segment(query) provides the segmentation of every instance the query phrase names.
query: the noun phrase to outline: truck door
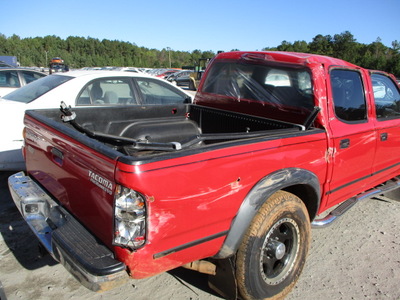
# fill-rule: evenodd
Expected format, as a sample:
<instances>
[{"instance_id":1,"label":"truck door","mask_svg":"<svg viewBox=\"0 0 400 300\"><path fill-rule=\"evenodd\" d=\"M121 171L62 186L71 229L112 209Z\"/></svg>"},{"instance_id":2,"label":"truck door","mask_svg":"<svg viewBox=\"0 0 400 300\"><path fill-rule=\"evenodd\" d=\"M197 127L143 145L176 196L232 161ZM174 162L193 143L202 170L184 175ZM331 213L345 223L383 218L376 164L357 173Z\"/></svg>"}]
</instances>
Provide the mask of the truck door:
<instances>
[{"instance_id":1,"label":"truck door","mask_svg":"<svg viewBox=\"0 0 400 300\"><path fill-rule=\"evenodd\" d=\"M327 85L329 106L329 125L331 136L331 141L329 154L330 164L328 178L330 178L326 188L326 196L328 196L327 206L334 205L359 193L369 184L371 175L376 144L376 135L374 129L374 123L372 119L365 91L365 75L361 70L345 68L331 68L329 72Z\"/></svg>"},{"instance_id":2,"label":"truck door","mask_svg":"<svg viewBox=\"0 0 400 300\"><path fill-rule=\"evenodd\" d=\"M373 99L376 115L377 146L373 169L374 176L381 182L398 175L400 171L398 152L400 148L400 94L398 85L389 77L385 74L376 72L371 74L371 79L373 94Z\"/></svg>"}]
</instances>

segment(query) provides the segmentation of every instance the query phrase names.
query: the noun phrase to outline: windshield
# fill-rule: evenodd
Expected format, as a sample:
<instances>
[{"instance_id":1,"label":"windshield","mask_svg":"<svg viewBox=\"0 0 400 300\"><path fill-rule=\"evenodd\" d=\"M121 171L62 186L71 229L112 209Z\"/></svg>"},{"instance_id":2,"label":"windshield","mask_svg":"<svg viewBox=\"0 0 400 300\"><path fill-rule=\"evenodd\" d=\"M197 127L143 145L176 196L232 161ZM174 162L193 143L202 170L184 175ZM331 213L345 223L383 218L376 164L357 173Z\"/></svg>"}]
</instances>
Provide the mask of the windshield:
<instances>
[{"instance_id":1,"label":"windshield","mask_svg":"<svg viewBox=\"0 0 400 300\"><path fill-rule=\"evenodd\" d=\"M203 92L208 93L215 94L231 101L241 101L246 100L263 104L267 104L280 110L312 110L314 105L313 91L310 70L301 66L293 66L274 64L269 65L266 63L249 63L224 61L215 63L209 73L203 87Z\"/></svg>"},{"instance_id":2,"label":"windshield","mask_svg":"<svg viewBox=\"0 0 400 300\"><path fill-rule=\"evenodd\" d=\"M73 78L68 76L56 76L50 75L29 83L29 84L14 91L10 93L4 97L5 99L24 103L28 103L36 99L49 91Z\"/></svg>"}]
</instances>

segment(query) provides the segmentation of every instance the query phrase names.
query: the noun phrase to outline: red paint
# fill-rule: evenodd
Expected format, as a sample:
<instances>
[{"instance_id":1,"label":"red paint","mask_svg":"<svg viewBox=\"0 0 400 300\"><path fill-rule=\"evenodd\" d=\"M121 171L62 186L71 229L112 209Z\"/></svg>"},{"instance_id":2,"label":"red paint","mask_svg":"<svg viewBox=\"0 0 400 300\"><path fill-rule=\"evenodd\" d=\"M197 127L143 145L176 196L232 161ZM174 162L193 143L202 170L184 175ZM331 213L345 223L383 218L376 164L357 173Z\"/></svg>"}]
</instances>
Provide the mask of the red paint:
<instances>
[{"instance_id":1,"label":"red paint","mask_svg":"<svg viewBox=\"0 0 400 300\"><path fill-rule=\"evenodd\" d=\"M260 180L273 172L287 168L300 168L314 173L319 180L321 193L319 213L400 173L398 162L393 154L398 148L400 141L397 137L400 124L400 119L381 121L376 119L372 86L368 71L338 59L308 54L269 52L257 53L252 51L247 58L266 59L272 62L304 67L309 70L312 77L315 105L322 108L314 126L325 130L315 134L298 136L221 148L196 154L135 165L129 165L110 159L29 117L25 119L28 128L41 136L38 142L32 143L28 137L25 151L28 171L56 198L86 226L109 247L112 248L113 226L113 196L89 180L88 169L106 180L134 189L146 198L147 214L147 240L145 246L135 251L114 247L116 256L128 266L133 278L144 278L174 268L186 263L215 255L220 249L224 241L224 236L157 258L153 257L163 252L228 230L245 197ZM330 78L331 68L350 69L356 71L361 77L368 108L368 119L364 122L348 124L338 119L334 112ZM244 52L220 53L210 64L204 75L195 99L196 104L262 116L272 115L282 120L295 122L307 115L307 111L271 111L272 108L250 100L235 102L225 96L204 93L202 89L206 78L215 63L224 60L233 61L243 59ZM53 163L48 149L55 145L64 150L66 155L63 166ZM377 138L383 132L387 132L390 138L385 144ZM341 141L349 138L351 143L348 149L340 149Z\"/></svg>"}]
</instances>

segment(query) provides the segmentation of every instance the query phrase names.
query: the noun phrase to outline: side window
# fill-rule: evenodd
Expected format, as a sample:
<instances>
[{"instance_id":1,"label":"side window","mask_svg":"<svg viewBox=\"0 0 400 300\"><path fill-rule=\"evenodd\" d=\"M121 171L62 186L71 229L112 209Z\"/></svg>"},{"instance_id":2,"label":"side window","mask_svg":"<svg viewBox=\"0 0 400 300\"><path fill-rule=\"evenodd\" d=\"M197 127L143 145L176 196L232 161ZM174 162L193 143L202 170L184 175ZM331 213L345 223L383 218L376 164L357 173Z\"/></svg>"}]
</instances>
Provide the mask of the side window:
<instances>
[{"instance_id":1,"label":"side window","mask_svg":"<svg viewBox=\"0 0 400 300\"><path fill-rule=\"evenodd\" d=\"M8 87L17 88L21 87L20 81L19 80L18 75L16 71L9 71L8 70L0 72L0 87Z\"/></svg>"},{"instance_id":2,"label":"side window","mask_svg":"<svg viewBox=\"0 0 400 300\"><path fill-rule=\"evenodd\" d=\"M378 120L383 120L389 118L400 118L400 95L399 90L394 82L388 77L384 75L380 74L372 74L371 77L373 89L374 98L375 102L376 113Z\"/></svg>"},{"instance_id":3,"label":"side window","mask_svg":"<svg viewBox=\"0 0 400 300\"><path fill-rule=\"evenodd\" d=\"M300 72L299 71L297 81L298 79L298 88L305 94L311 95L312 93L312 85L311 76L309 72L303 71L305 72Z\"/></svg>"},{"instance_id":4,"label":"side window","mask_svg":"<svg viewBox=\"0 0 400 300\"><path fill-rule=\"evenodd\" d=\"M136 100L130 86L130 78L102 78L94 81L87 85L84 89L79 95L77 101L77 105L116 105L137 104Z\"/></svg>"},{"instance_id":5,"label":"side window","mask_svg":"<svg viewBox=\"0 0 400 300\"><path fill-rule=\"evenodd\" d=\"M186 95L183 93L179 93L179 91L171 88L167 84L163 84L163 82L159 82L158 80L154 80L150 78L136 78L136 81L139 87L140 91L142 95L142 101L144 105L163 104L168 104L183 103L188 102Z\"/></svg>"},{"instance_id":6,"label":"side window","mask_svg":"<svg viewBox=\"0 0 400 300\"><path fill-rule=\"evenodd\" d=\"M363 84L360 73L352 70L334 69L330 73L335 114L340 119L347 122L358 121L362 121L367 119L367 114L365 97Z\"/></svg>"},{"instance_id":7,"label":"side window","mask_svg":"<svg viewBox=\"0 0 400 300\"><path fill-rule=\"evenodd\" d=\"M23 76L26 83L27 84L40 78L46 76L43 74L32 72L26 71L22 71L22 76Z\"/></svg>"}]
</instances>

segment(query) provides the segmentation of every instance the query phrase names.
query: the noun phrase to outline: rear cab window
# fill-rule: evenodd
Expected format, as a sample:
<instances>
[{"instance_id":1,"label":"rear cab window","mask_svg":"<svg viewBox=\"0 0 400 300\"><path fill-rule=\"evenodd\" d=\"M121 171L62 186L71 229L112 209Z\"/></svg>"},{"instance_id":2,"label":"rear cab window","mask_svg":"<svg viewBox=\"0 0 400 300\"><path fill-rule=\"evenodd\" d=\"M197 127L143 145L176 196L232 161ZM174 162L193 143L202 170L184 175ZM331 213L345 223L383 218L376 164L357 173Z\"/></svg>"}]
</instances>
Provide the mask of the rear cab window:
<instances>
[{"instance_id":1,"label":"rear cab window","mask_svg":"<svg viewBox=\"0 0 400 300\"><path fill-rule=\"evenodd\" d=\"M275 65L271 66L267 64L244 64L225 62L220 62L215 64L208 75L203 87L204 92L230 97L234 100L241 100L245 99L261 103L267 103L272 106L279 108L288 108L292 107L312 110L314 105L314 101L312 89L312 82L310 72L307 68L282 66Z\"/></svg>"}]
</instances>

